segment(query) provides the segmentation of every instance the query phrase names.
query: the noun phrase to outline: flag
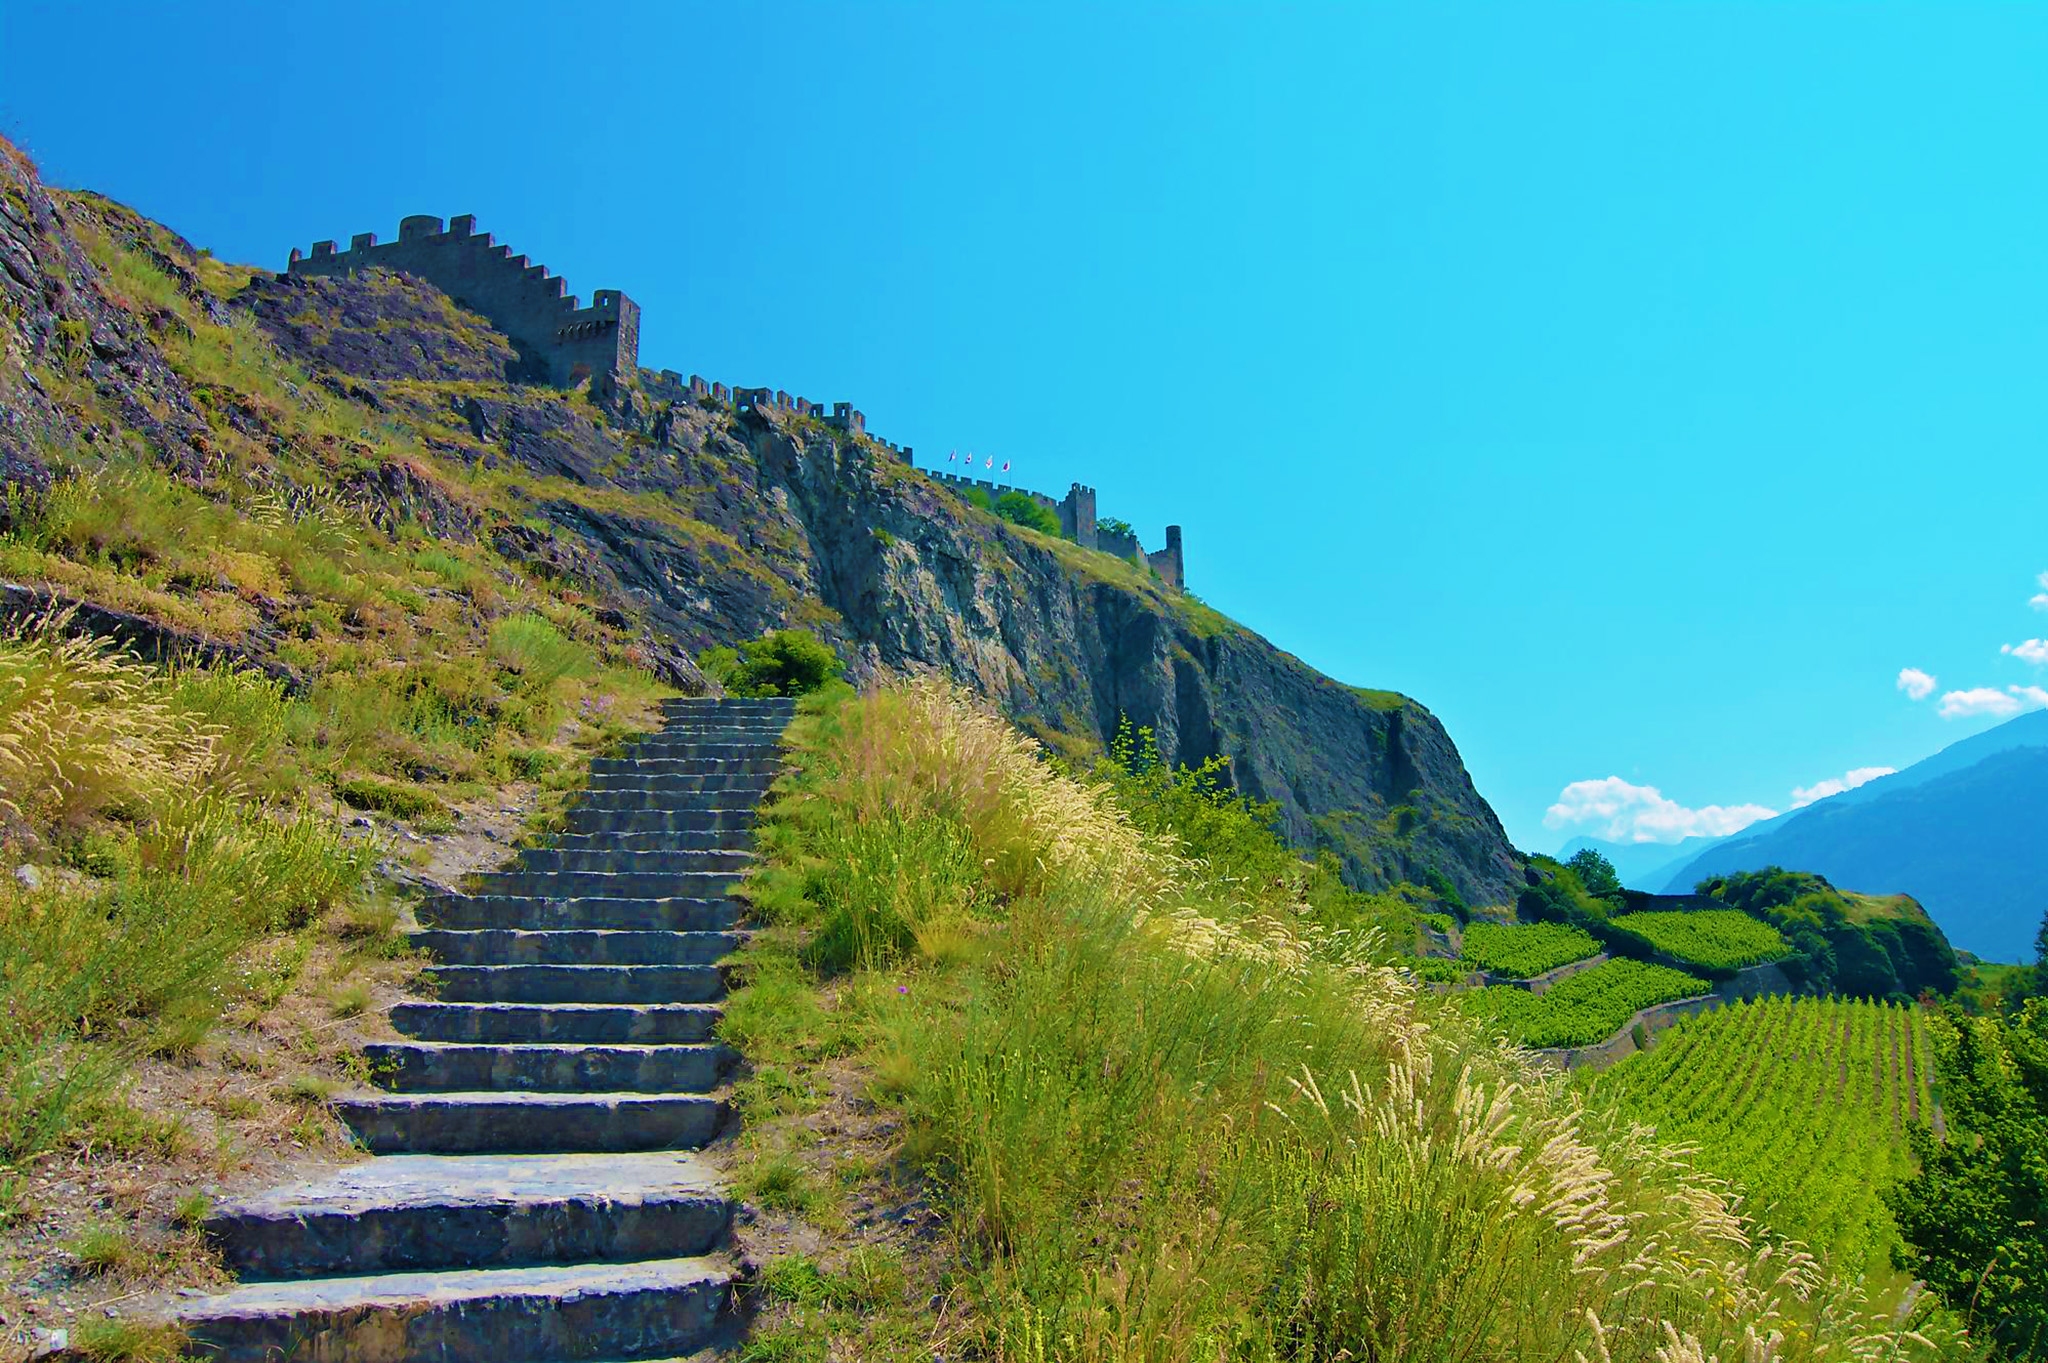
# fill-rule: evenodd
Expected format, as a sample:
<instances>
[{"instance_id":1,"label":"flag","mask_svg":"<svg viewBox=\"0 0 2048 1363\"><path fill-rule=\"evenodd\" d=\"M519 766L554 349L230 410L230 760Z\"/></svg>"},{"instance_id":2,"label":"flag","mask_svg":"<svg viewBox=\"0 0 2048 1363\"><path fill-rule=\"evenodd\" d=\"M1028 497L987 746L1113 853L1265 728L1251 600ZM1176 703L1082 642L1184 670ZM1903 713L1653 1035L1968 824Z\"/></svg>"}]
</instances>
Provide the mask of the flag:
<instances>
[{"instance_id":1,"label":"flag","mask_svg":"<svg viewBox=\"0 0 2048 1363\"><path fill-rule=\"evenodd\" d=\"M958 458L958 453L956 449L955 451L949 453L949 458L948 462L955 462Z\"/></svg>"},{"instance_id":2,"label":"flag","mask_svg":"<svg viewBox=\"0 0 2048 1363\"><path fill-rule=\"evenodd\" d=\"M993 457L991 456L987 458L985 465L986 468L993 468Z\"/></svg>"},{"instance_id":3,"label":"flag","mask_svg":"<svg viewBox=\"0 0 2048 1363\"><path fill-rule=\"evenodd\" d=\"M1007 472L1011 470L1011 461L1006 460L1002 467L1002 471Z\"/></svg>"}]
</instances>

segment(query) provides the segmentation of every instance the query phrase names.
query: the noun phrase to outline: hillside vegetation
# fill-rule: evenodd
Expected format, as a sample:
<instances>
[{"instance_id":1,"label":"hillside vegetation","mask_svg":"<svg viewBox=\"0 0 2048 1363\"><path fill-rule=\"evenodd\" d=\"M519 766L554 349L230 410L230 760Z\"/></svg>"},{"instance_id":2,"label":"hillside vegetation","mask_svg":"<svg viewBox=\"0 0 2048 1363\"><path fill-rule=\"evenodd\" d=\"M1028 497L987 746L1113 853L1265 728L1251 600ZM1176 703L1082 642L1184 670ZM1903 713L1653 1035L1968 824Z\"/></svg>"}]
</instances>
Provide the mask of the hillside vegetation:
<instances>
[{"instance_id":1,"label":"hillside vegetation","mask_svg":"<svg viewBox=\"0 0 2048 1363\"><path fill-rule=\"evenodd\" d=\"M1674 968L1629 959L1613 959L1561 980L1540 995L1512 986L1490 986L1454 995L1460 1008L1498 1028L1518 1044L1538 1048L1575 1047L1601 1042L1628 1025L1635 1013L1655 1005L1708 993L1708 981Z\"/></svg>"},{"instance_id":2,"label":"hillside vegetation","mask_svg":"<svg viewBox=\"0 0 2048 1363\"><path fill-rule=\"evenodd\" d=\"M1385 963L1377 936L1324 920L1293 883L1237 880L1204 863L1209 846L1244 846L1261 830L1226 794L1206 796L1187 830L1155 806L1134 822L1129 790L1060 774L995 717L931 682L815 705L792 733L800 774L783 787L764 827L753 899L767 928L749 949L727 1032L752 1061L751 1110L795 1121L788 1146L756 1148L756 1179L830 1223L836 1188L867 1177L801 1139L806 1108L849 1066L900 1121L900 1144L867 1167L913 1169L947 1227L956 1349L1005 1357L1136 1358L1662 1359L1939 1357L1944 1350L1891 1320L1858 1313L1856 1293L1743 1223L1715 1190L1642 1132L1591 1119L1563 1078L1533 1068ZM760 1357L851 1356L896 1338L912 1291L851 1247L770 1276L771 1311L753 1344Z\"/></svg>"},{"instance_id":3,"label":"hillside vegetation","mask_svg":"<svg viewBox=\"0 0 2048 1363\"><path fill-rule=\"evenodd\" d=\"M1781 960L1792 982L1810 991L1908 1002L1926 991L1945 994L1954 990L1959 978L1954 950L1919 905L1907 896L1870 896L1838 891L1820 876L1774 868L1702 881L1697 896L1657 896L1622 889L1617 883L1600 894L1590 891L1575 868L1539 855L1530 859L1530 882L1517 899L1517 913L1524 921L1564 923L1584 929L1614 954L1653 959L1664 957L1719 976L1760 961Z\"/></svg>"},{"instance_id":4,"label":"hillside vegetation","mask_svg":"<svg viewBox=\"0 0 2048 1363\"><path fill-rule=\"evenodd\" d=\"M1903 1245L1881 1194L1915 1167L1907 1136L1913 1124L1934 1121L1930 1077L1934 1058L1925 1017L1917 1007L1846 1000L1780 997L1743 1001L1682 1022L1660 1038L1654 1050L1625 1059L1591 1081L1594 1092L1666 1137L1699 1146L1699 1165L1729 1179L1744 1195L1748 1210L1779 1233L1807 1244L1841 1274L1870 1274L1876 1283L1903 1286L1890 1261Z\"/></svg>"},{"instance_id":5,"label":"hillside vegetation","mask_svg":"<svg viewBox=\"0 0 2048 1363\"><path fill-rule=\"evenodd\" d=\"M1626 914L1610 920L1610 931L1639 945L1643 950L1674 959L1686 966L1712 973L1732 972L1744 967L1785 958L1791 951L1778 931L1769 924L1737 910L1696 910L1692 911L1645 911Z\"/></svg>"}]
</instances>

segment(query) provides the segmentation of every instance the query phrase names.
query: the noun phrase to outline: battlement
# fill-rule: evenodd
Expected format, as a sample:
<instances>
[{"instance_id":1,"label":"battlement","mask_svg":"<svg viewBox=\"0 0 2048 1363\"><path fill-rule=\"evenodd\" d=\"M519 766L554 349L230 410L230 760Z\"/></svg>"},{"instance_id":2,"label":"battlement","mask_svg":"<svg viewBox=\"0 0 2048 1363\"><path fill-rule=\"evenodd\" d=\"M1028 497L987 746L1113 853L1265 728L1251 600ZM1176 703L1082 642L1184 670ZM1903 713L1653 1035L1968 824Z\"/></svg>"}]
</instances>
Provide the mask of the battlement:
<instances>
[{"instance_id":1,"label":"battlement","mask_svg":"<svg viewBox=\"0 0 2048 1363\"><path fill-rule=\"evenodd\" d=\"M850 434L866 436L865 415L847 402L836 402L829 405L779 390L762 387L749 387L712 382L693 374L685 381L677 371L662 370L660 377L685 389L692 400L709 400L734 407L734 411L771 410L809 417ZM913 449L877 437L868 436L874 443L896 455L907 463L912 461Z\"/></svg>"},{"instance_id":2,"label":"battlement","mask_svg":"<svg viewBox=\"0 0 2048 1363\"><path fill-rule=\"evenodd\" d=\"M332 239L313 243L310 254L292 249L287 276L336 276L377 268L410 274L434 285L460 305L483 316L510 339L520 356L520 372L510 377L570 386L592 377L629 373L638 366L639 306L618 290L598 290L587 308L566 290L566 281L476 230L474 214L457 215L447 221L423 213L400 220L398 240L380 245L375 233L357 233L343 252Z\"/></svg>"},{"instance_id":3,"label":"battlement","mask_svg":"<svg viewBox=\"0 0 2048 1363\"><path fill-rule=\"evenodd\" d=\"M1098 519L1095 489L1073 482L1065 498L1056 499L1034 490L934 469L924 470L928 477L954 489L974 489L986 495L992 503L1006 493L1019 493L1059 517L1062 535L1086 548L1099 549L1120 558L1133 559L1140 557L1174 590L1185 590L1181 526L1167 526L1165 548L1147 553L1134 535L1111 535L1101 530Z\"/></svg>"}]
</instances>

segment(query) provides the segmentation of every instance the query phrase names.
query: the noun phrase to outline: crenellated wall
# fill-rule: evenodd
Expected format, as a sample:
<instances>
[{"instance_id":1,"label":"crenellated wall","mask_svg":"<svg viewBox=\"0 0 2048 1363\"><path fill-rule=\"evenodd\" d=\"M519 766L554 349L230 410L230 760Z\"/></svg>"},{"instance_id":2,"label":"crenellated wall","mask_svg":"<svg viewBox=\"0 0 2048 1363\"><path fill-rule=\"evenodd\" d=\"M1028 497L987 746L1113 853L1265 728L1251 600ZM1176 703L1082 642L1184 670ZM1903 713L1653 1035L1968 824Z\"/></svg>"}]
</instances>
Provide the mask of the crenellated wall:
<instances>
[{"instance_id":1,"label":"crenellated wall","mask_svg":"<svg viewBox=\"0 0 2048 1363\"><path fill-rule=\"evenodd\" d=\"M1135 536L1104 533L1099 527L1095 489L1072 483L1066 497L1057 501L1040 492L933 469L923 471L934 480L955 488L974 488L987 495L991 502L1008 492L1018 492L1059 516L1062 534L1085 547L1128 559L1140 556L1173 590L1185 590L1181 526L1167 526L1164 549L1146 553Z\"/></svg>"},{"instance_id":2,"label":"crenellated wall","mask_svg":"<svg viewBox=\"0 0 2048 1363\"><path fill-rule=\"evenodd\" d=\"M344 275L375 267L410 274L434 285L459 304L485 317L513 343L525 372L513 377L569 386L598 375L630 373L638 363L639 307L618 290L598 290L586 309L560 278L475 230L474 215L457 215L444 226L439 217L414 215L401 220L398 240L380 245L374 233L356 234L345 252L332 241L315 242L309 255L292 250L286 276Z\"/></svg>"}]
</instances>

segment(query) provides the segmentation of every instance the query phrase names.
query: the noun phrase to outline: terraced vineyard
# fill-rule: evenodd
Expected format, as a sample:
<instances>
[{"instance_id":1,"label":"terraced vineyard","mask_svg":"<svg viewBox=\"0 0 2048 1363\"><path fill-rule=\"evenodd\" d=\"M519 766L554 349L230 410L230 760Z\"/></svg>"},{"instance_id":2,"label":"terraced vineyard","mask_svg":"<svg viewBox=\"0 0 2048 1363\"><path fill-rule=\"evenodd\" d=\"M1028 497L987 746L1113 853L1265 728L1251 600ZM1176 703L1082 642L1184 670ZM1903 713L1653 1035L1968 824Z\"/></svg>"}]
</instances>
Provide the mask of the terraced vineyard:
<instances>
[{"instance_id":1,"label":"terraced vineyard","mask_svg":"<svg viewBox=\"0 0 2048 1363\"><path fill-rule=\"evenodd\" d=\"M1745 1190L1750 1210L1782 1234L1801 1239L1847 1274L1868 1270L1875 1282L1893 1278L1888 1252L1899 1236L1878 1194L1912 1167L1904 1132L1911 1122L1932 1120L1930 1049L1924 1016L1916 1007L1833 999L1773 997L1729 1006L1685 1021L1661 1037L1654 1050L1624 1060L1590 1080L1592 1092L1665 1136L1699 1146L1698 1164Z\"/></svg>"},{"instance_id":2,"label":"terraced vineyard","mask_svg":"<svg viewBox=\"0 0 2048 1363\"><path fill-rule=\"evenodd\" d=\"M1525 980L1599 953L1599 944L1590 934L1577 927L1554 923L1510 924L1475 922L1464 931L1461 955L1474 968Z\"/></svg>"},{"instance_id":3,"label":"terraced vineyard","mask_svg":"<svg viewBox=\"0 0 2048 1363\"><path fill-rule=\"evenodd\" d=\"M1711 988L1706 981L1677 970L1628 959L1614 959L1564 979L1540 995L1509 985L1484 987L1455 995L1461 1006L1496 1023L1512 1039L1526 1046L1542 1048L1587 1045L1603 1041L1624 1027L1637 1011L1655 1004L1705 993Z\"/></svg>"},{"instance_id":4,"label":"terraced vineyard","mask_svg":"<svg viewBox=\"0 0 2048 1363\"><path fill-rule=\"evenodd\" d=\"M1655 911L1626 914L1611 920L1610 927L1671 958L1709 970L1729 971L1782 958L1791 952L1777 928L1738 910L1716 910L1696 911Z\"/></svg>"}]
</instances>

